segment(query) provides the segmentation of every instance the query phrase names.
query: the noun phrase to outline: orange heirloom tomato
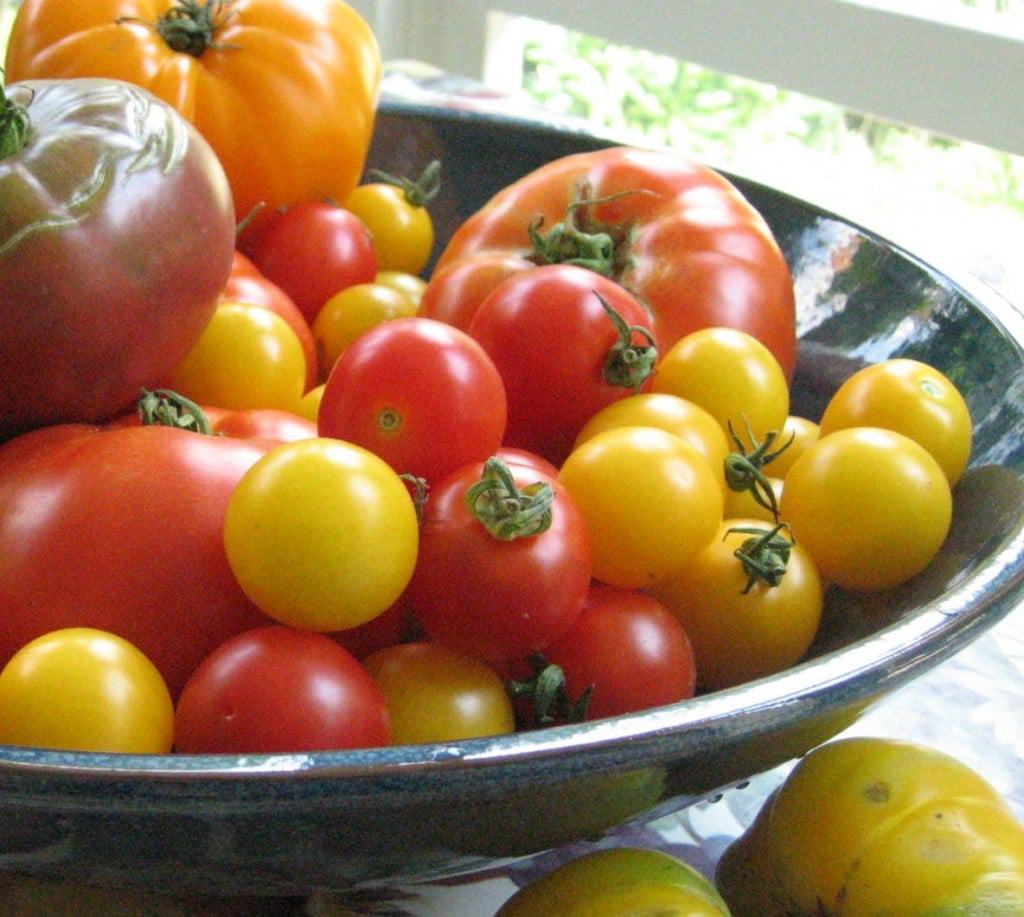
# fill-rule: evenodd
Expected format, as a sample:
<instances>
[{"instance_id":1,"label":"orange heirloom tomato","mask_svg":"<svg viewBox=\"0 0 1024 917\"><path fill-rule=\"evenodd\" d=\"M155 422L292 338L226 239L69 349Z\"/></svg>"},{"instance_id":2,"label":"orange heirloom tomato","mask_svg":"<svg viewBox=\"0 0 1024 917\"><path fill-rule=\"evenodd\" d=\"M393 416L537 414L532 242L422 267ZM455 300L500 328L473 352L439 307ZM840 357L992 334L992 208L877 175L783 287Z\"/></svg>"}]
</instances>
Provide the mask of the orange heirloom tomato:
<instances>
[{"instance_id":1,"label":"orange heirloom tomato","mask_svg":"<svg viewBox=\"0 0 1024 917\"><path fill-rule=\"evenodd\" d=\"M210 143L227 172L239 219L262 203L268 211L306 199L344 200L360 179L373 128L381 70L380 52L370 27L356 11L340 0L96 0L85 3L62 0L25 0L12 27L4 72L7 81L91 76L114 78L143 86L178 110Z\"/></svg>"}]
</instances>

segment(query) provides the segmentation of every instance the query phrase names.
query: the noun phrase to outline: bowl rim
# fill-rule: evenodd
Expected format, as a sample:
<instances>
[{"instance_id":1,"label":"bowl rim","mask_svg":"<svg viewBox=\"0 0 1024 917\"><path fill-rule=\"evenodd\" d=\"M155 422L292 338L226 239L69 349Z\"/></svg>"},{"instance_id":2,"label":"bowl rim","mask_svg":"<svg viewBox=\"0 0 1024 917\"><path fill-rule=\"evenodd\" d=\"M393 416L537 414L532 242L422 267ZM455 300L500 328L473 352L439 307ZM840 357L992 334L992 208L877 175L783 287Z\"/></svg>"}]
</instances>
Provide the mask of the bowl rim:
<instances>
[{"instance_id":1,"label":"bowl rim","mask_svg":"<svg viewBox=\"0 0 1024 917\"><path fill-rule=\"evenodd\" d=\"M287 753L191 755L172 753L157 755L69 751L0 745L0 777L37 777L81 781L145 781L149 784L209 782L378 780L398 777L449 778L453 772L486 781L490 772L515 766L525 781L531 766L561 758L568 776L609 763L621 768L670 759L692 739L708 738L725 713L758 726L749 736L790 718L794 709L812 710L841 694L845 702L866 701L895 689L963 648L1022 604L1024 592L1024 521L1021 517L993 550L989 558L958 581L954 594L944 593L882 629L768 677L663 706L607 719L457 742ZM936 262L824 207L781 190L719 168L728 178L798 203L825 218L834 219L894 251L968 299L999 328L1024 362L1024 314L999 292L965 270L936 267ZM566 124L477 110L383 100L378 113L505 126L566 137L576 136L611 146L618 142ZM983 599L970 607L961 600L965 595Z\"/></svg>"}]
</instances>

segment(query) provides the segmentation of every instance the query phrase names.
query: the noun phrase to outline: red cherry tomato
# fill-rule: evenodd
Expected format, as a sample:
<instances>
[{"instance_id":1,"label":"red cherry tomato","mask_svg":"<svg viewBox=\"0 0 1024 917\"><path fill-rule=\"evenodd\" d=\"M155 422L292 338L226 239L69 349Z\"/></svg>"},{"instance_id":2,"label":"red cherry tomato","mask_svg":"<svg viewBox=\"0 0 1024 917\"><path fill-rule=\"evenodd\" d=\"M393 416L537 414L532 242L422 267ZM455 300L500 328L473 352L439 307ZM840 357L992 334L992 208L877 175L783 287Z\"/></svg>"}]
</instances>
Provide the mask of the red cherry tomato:
<instances>
[{"instance_id":1,"label":"red cherry tomato","mask_svg":"<svg viewBox=\"0 0 1024 917\"><path fill-rule=\"evenodd\" d=\"M488 458L500 446L506 425L506 395L498 371L483 349L465 333L443 323L416 317L395 319L376 326L352 343L341 355L326 382L319 409L318 425L321 435L341 439L362 446L383 458L395 471L425 478L431 485L459 467Z\"/></svg>"},{"instance_id":2,"label":"red cherry tomato","mask_svg":"<svg viewBox=\"0 0 1024 917\"><path fill-rule=\"evenodd\" d=\"M696 686L696 674L694 650L680 621L661 602L638 590L621 589L594 582L591 587L583 611L565 635L544 652L548 661L561 667L570 698L577 698L591 685L592 691L587 708L587 719L594 719L637 711L693 697Z\"/></svg>"},{"instance_id":3,"label":"red cherry tomato","mask_svg":"<svg viewBox=\"0 0 1024 917\"><path fill-rule=\"evenodd\" d=\"M283 289L292 299L311 325L320 308L333 295L351 285L372 282L379 270L371 236L365 225L352 213L336 205L317 201L306 201L273 213L260 221L240 237L239 246L263 274Z\"/></svg>"},{"instance_id":4,"label":"red cherry tomato","mask_svg":"<svg viewBox=\"0 0 1024 917\"><path fill-rule=\"evenodd\" d=\"M598 410L639 390L652 374L658 353L649 334L637 330L650 322L643 306L621 286L589 270L571 265L551 265L515 274L497 286L477 309L468 331L490 355L502 376L509 402L506 444L537 452L558 465L566 458L580 429Z\"/></svg>"},{"instance_id":5,"label":"red cherry tomato","mask_svg":"<svg viewBox=\"0 0 1024 917\"><path fill-rule=\"evenodd\" d=\"M235 754L371 747L389 744L390 734L386 701L373 679L345 649L323 634L280 626L250 629L218 646L200 665L184 687L176 708L174 749L186 753L231 753Z\"/></svg>"},{"instance_id":6,"label":"red cherry tomato","mask_svg":"<svg viewBox=\"0 0 1024 917\"><path fill-rule=\"evenodd\" d=\"M537 652L560 637L580 613L591 576L590 538L583 517L566 491L557 483L526 467L491 461L464 467L433 488L424 508L417 565L406 594L410 605L429 637L493 663ZM534 484L551 487L550 525L540 532L519 517L503 517L510 501L536 504L548 492ZM496 530L519 530L519 537L499 537L480 520L484 519ZM471 507L469 498L477 485L487 489Z\"/></svg>"}]
</instances>

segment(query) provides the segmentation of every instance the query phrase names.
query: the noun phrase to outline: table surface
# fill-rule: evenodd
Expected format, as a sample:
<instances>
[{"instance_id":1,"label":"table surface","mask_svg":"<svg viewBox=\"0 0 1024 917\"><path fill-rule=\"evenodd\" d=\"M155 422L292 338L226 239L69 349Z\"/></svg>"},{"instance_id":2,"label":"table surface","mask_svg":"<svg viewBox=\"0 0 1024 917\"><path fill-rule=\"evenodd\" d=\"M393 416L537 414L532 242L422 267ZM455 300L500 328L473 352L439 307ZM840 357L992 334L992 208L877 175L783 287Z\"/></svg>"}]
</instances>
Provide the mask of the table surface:
<instances>
[{"instance_id":1,"label":"table surface","mask_svg":"<svg viewBox=\"0 0 1024 917\"><path fill-rule=\"evenodd\" d=\"M846 734L899 737L947 751L988 778L1024 820L1024 668L1024 607L1020 607L961 653L896 692L868 711ZM709 876L723 850L750 822L768 793L783 779L791 764L756 777L742 789L730 789L718 801L701 803L644 826L621 829L592 844L579 844L497 867L492 872L455 881L361 890L357 896L317 895L304 902L266 902L272 913L338 914L381 913L425 917L489 917L516 888L563 861L595 848L629 845L661 848L681 857ZM1010 254L1012 237L993 244L990 238L980 240L949 214L935 213L928 201L927 188L908 186L902 199L878 201L871 220L843 207L843 196L854 199L848 186L833 200L820 199L821 182L803 187L796 181L784 189L861 222L923 256L941 269L969 272L1002 293L1011 302L1024 308L1024 267ZM444 101L444 95L466 89L398 68L384 84L393 98L427 103ZM472 101L476 106L529 114L529 104L480 93ZM162 901L160 913L189 914L221 913L209 903ZM226 903L232 913L256 913L251 901L237 910ZM871 204L859 200L858 207L870 209Z\"/></svg>"}]
</instances>

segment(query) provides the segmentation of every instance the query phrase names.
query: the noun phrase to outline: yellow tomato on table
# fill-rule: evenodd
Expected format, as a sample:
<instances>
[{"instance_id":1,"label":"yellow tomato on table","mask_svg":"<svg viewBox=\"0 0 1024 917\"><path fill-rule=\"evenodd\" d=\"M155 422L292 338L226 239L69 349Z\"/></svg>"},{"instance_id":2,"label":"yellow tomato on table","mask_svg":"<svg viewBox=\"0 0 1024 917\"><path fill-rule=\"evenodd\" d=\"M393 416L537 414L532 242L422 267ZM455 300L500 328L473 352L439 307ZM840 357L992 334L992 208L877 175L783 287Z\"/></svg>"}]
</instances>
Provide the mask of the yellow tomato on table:
<instances>
[{"instance_id":1,"label":"yellow tomato on table","mask_svg":"<svg viewBox=\"0 0 1024 917\"><path fill-rule=\"evenodd\" d=\"M1018 915L1024 912L1024 829L994 788L978 774L949 755L919 745L888 739L857 737L826 743L804 757L781 787L767 801L749 830L724 853L715 878L735 917L774 917L828 914L837 917L875 917L886 914L914 917L943 914Z\"/></svg>"}]
</instances>

